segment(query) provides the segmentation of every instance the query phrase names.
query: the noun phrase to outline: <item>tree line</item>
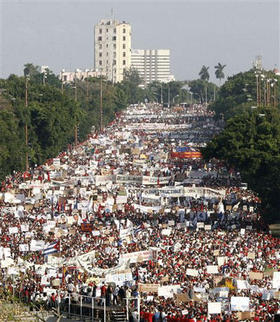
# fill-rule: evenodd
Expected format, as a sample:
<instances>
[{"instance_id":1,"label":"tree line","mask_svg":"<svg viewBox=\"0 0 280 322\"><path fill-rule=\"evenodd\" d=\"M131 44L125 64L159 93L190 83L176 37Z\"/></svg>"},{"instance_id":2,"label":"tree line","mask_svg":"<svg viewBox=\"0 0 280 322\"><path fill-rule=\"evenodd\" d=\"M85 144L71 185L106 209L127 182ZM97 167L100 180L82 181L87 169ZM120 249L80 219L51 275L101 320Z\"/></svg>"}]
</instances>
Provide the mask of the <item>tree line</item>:
<instances>
[{"instance_id":1,"label":"tree line","mask_svg":"<svg viewBox=\"0 0 280 322\"><path fill-rule=\"evenodd\" d=\"M269 223L275 222L279 221L280 197L280 112L279 108L280 78L273 71L258 70L254 68L246 72L237 74L229 78L219 90L219 97L208 107L216 112L216 118L224 118L225 122L225 127L223 131L211 141L207 145L202 152L205 159L217 158L224 161L225 165L229 168L233 167L239 171L244 181L248 183L249 188L253 190L258 194L262 201L262 211L264 219Z\"/></svg>"}]
</instances>

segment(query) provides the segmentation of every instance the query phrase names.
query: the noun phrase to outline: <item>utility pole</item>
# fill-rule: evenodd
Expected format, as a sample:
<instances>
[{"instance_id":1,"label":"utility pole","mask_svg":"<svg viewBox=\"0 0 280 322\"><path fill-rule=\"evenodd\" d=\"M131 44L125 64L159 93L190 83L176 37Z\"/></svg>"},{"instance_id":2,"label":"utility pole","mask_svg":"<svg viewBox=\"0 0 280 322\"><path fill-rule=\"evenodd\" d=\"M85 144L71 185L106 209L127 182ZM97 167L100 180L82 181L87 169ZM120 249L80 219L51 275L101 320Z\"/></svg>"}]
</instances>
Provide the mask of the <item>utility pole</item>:
<instances>
[{"instance_id":1,"label":"utility pole","mask_svg":"<svg viewBox=\"0 0 280 322\"><path fill-rule=\"evenodd\" d=\"M103 129L103 99L102 84L102 76L100 73L100 129L101 133Z\"/></svg>"},{"instance_id":2,"label":"utility pole","mask_svg":"<svg viewBox=\"0 0 280 322\"><path fill-rule=\"evenodd\" d=\"M26 149L25 162L25 166L27 172L29 168L28 153L28 130L27 121L26 119L25 126L25 139ZM26 111L28 108L28 79L26 74L25 79L25 103Z\"/></svg>"},{"instance_id":3,"label":"utility pole","mask_svg":"<svg viewBox=\"0 0 280 322\"><path fill-rule=\"evenodd\" d=\"M267 106L271 105L270 104L270 79L268 79L267 82Z\"/></svg>"}]
</instances>

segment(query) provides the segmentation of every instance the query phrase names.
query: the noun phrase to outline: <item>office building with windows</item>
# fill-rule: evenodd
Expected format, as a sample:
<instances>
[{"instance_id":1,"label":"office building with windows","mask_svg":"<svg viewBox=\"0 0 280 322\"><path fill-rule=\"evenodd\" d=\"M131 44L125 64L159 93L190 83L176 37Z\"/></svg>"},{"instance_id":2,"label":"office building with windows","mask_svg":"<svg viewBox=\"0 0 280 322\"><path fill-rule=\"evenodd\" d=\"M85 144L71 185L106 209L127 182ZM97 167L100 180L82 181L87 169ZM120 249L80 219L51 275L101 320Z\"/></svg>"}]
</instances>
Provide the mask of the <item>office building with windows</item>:
<instances>
[{"instance_id":1,"label":"office building with windows","mask_svg":"<svg viewBox=\"0 0 280 322\"><path fill-rule=\"evenodd\" d=\"M174 76L170 74L170 49L153 49L155 50L147 49L148 50L142 49L133 49L131 55L131 67L136 69L143 81L143 85L147 86L146 85L154 81L164 82L168 82L174 80Z\"/></svg>"},{"instance_id":2,"label":"office building with windows","mask_svg":"<svg viewBox=\"0 0 280 322\"><path fill-rule=\"evenodd\" d=\"M123 75L125 70L130 68L131 64L131 28L130 24L112 19L102 19L99 23L95 25L94 34L94 51L95 55L94 62L95 70L105 74L107 79L113 82L119 82L123 80Z\"/></svg>"}]
</instances>

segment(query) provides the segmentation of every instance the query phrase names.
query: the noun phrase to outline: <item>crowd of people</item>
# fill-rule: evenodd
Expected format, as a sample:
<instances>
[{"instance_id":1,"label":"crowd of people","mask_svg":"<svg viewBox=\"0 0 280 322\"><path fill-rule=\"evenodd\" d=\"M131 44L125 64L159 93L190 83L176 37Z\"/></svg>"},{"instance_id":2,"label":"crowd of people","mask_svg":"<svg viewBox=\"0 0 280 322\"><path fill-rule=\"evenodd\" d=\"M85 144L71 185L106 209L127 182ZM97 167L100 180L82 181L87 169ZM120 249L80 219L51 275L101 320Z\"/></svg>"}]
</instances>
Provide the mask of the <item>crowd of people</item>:
<instances>
[{"instance_id":1,"label":"crowd of people","mask_svg":"<svg viewBox=\"0 0 280 322\"><path fill-rule=\"evenodd\" d=\"M122 306L126 299L138 299L140 303L141 320L146 321L231 321L240 320L271 321L279 311L280 263L279 239L272 237L259 212L260 200L251 191L244 189L239 174L233 169L228 170L217 159L207 163L200 158L189 158L187 153L196 151L221 129L204 106L200 105L171 110L157 105L141 105L130 107L117 117L115 121L99 133L93 132L86 141L63 152L54 159L23 173L13 173L2 182L0 197L0 249L1 271L0 288L3 296L16 293L23 301L43 304L51 307L67 301L79 303L80 296L105 300L107 306ZM136 311L137 303L131 300L132 309Z\"/></svg>"}]
</instances>

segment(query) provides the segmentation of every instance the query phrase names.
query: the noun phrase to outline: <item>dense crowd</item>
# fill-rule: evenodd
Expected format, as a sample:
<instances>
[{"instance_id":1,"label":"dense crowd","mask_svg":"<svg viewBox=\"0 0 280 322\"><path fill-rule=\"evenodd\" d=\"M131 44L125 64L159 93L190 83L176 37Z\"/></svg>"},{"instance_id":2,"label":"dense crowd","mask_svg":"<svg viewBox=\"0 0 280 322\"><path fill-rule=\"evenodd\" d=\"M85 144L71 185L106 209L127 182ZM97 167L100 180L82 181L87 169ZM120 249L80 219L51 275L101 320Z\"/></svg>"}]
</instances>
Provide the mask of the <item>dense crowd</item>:
<instances>
[{"instance_id":1,"label":"dense crowd","mask_svg":"<svg viewBox=\"0 0 280 322\"><path fill-rule=\"evenodd\" d=\"M259 321L271 321L280 308L279 241L271 236L259 213L260 200L250 191L243 188L239 174L232 169L228 170L216 159L207 164L200 158L189 158L187 154L197 150L220 129L204 106L194 106L171 111L158 106L140 105L130 107L101 133L93 132L85 142L70 148L45 164L24 173L14 173L2 182L0 200L0 228L1 290L3 295L16 294L24 301L38 303L51 307L68 301L79 303L79 296L92 297L105 300L107 306L124 304L127 298L140 298L141 319L145 321L230 321L245 319ZM136 310L136 301L131 301L132 308ZM176 157L171 156L175 150Z\"/></svg>"}]
</instances>

